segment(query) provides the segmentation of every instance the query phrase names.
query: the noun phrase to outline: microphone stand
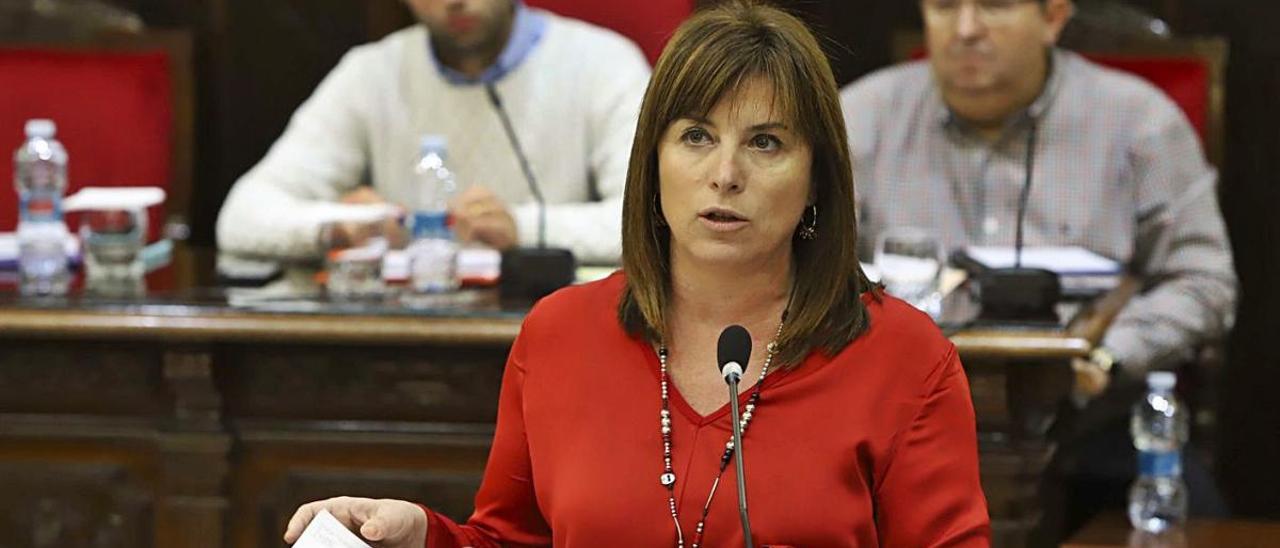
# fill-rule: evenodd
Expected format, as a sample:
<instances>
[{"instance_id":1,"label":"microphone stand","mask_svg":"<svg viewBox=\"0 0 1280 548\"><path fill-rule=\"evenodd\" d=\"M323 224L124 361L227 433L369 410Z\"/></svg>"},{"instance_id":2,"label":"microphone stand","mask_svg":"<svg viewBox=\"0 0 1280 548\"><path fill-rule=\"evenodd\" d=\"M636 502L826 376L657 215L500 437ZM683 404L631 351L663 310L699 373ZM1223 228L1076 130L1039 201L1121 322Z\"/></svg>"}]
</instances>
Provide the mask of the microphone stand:
<instances>
[{"instance_id":1,"label":"microphone stand","mask_svg":"<svg viewBox=\"0 0 1280 548\"><path fill-rule=\"evenodd\" d=\"M728 387L732 426L732 437L734 445L735 459L735 470L738 489L738 504L740 517L746 548L753 548L753 542L748 514L744 466L744 450L741 437L742 432L740 416L738 391L741 372L734 371L725 376Z\"/></svg>"},{"instance_id":2,"label":"microphone stand","mask_svg":"<svg viewBox=\"0 0 1280 548\"><path fill-rule=\"evenodd\" d=\"M1024 166L1025 171L1016 214L1014 253L1014 265L1010 268L988 268L975 267L979 288L981 305L980 320L996 322L1020 322L1057 323L1056 303L1061 299L1061 286L1058 274L1045 269L1024 267L1021 262L1024 244L1025 221L1035 168L1035 151L1037 142L1038 124L1034 118L1030 118L1026 143ZM962 256L958 262L965 263L971 262Z\"/></svg>"},{"instance_id":3,"label":"microphone stand","mask_svg":"<svg viewBox=\"0 0 1280 548\"><path fill-rule=\"evenodd\" d=\"M484 87L490 103L498 116L528 185L530 192L538 207L538 246L533 248L519 247L502 252L499 290L501 297L533 301L574 282L577 261L569 249L548 247L546 243L547 206L532 169L516 135L513 125L494 84L488 83Z\"/></svg>"}]
</instances>

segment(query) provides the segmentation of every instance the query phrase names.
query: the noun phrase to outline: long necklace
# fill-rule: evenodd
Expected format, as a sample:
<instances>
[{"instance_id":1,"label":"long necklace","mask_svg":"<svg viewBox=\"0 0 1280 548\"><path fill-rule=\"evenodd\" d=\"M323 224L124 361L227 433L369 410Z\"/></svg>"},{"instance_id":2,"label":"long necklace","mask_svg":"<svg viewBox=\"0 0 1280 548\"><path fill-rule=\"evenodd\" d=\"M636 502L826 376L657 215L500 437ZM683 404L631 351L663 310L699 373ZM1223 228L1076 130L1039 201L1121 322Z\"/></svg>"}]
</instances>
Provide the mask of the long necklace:
<instances>
[{"instance_id":1,"label":"long necklace","mask_svg":"<svg viewBox=\"0 0 1280 548\"><path fill-rule=\"evenodd\" d=\"M684 548L685 544L684 535L679 520L674 491L676 479L672 463L672 433L669 404L669 395L668 350L664 343L659 348L660 373L662 407L660 411L664 458L664 472L660 477L660 483L668 490L668 504L677 535L677 548ZM768 344L766 358L757 381L740 420L741 429L744 437L759 399L762 387L777 349L777 340L781 334L785 319L785 312L782 320L779 324L774 341ZM713 482L696 527L690 548L699 548L701 544L708 512L722 477L733 456L734 442L731 434L720 460L719 472Z\"/></svg>"}]
</instances>

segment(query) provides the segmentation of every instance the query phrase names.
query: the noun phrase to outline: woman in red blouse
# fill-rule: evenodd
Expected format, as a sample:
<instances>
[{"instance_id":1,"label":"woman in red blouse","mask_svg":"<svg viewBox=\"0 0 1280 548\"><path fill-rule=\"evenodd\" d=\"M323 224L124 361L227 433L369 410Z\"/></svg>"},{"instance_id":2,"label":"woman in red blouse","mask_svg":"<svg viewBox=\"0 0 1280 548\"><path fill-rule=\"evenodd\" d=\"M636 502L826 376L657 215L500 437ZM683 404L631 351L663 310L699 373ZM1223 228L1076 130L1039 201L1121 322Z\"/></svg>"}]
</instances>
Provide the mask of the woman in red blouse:
<instances>
[{"instance_id":1,"label":"woman in red blouse","mask_svg":"<svg viewBox=\"0 0 1280 548\"><path fill-rule=\"evenodd\" d=\"M284 540L292 542L321 507L379 546L741 546L745 543L738 515L736 480L724 456L731 431L724 382L714 366L717 336L726 325L741 324L752 333L754 349L741 389L746 476L753 540L757 546L987 546L990 526L978 476L975 424L968 386L954 348L925 315L872 287L861 272L855 250L856 226L851 167L834 79L818 43L798 20L772 8L736 3L701 13L681 26L659 60L641 110L624 199L623 270L605 280L561 290L533 307L510 354L501 391L496 435L473 517L464 525L403 501L338 498L303 505L289 524Z\"/></svg>"}]
</instances>

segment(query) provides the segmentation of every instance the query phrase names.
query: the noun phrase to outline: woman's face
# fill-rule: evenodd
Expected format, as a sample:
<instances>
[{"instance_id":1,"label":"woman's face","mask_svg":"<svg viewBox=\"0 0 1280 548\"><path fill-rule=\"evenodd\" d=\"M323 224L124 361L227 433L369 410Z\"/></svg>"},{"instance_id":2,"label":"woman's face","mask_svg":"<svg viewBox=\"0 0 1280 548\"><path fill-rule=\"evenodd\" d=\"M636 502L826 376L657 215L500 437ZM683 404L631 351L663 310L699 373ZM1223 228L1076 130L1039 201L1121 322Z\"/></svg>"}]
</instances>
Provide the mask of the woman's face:
<instances>
[{"instance_id":1,"label":"woman's face","mask_svg":"<svg viewBox=\"0 0 1280 548\"><path fill-rule=\"evenodd\" d=\"M704 119L680 118L669 124L658 145L658 163L662 212L671 232L671 259L704 265L761 265L776 261L790 261L792 236L807 204L811 202L812 147L779 112L773 111L773 85L763 78L752 78L725 94Z\"/></svg>"}]
</instances>

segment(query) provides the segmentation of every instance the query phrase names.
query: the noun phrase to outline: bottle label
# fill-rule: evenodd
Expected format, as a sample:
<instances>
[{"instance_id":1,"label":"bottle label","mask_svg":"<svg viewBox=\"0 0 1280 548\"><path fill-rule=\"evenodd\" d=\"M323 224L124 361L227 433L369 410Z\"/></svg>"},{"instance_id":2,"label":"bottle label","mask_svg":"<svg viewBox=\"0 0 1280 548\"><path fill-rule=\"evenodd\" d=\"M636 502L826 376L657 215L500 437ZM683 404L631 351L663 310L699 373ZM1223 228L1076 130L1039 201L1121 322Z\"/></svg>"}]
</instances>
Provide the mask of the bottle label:
<instances>
[{"instance_id":1,"label":"bottle label","mask_svg":"<svg viewBox=\"0 0 1280 548\"><path fill-rule=\"evenodd\" d=\"M446 211L415 211L413 218L413 227L412 232L414 239L453 239L451 227L451 219Z\"/></svg>"},{"instance_id":2,"label":"bottle label","mask_svg":"<svg viewBox=\"0 0 1280 548\"><path fill-rule=\"evenodd\" d=\"M1140 451L1138 455L1139 475L1146 476L1177 476L1181 474L1181 455L1179 451L1158 452L1154 451Z\"/></svg>"},{"instance_id":3,"label":"bottle label","mask_svg":"<svg viewBox=\"0 0 1280 548\"><path fill-rule=\"evenodd\" d=\"M62 221L61 193L55 192L28 191L21 194L19 200L19 220L32 222L49 221Z\"/></svg>"}]
</instances>

